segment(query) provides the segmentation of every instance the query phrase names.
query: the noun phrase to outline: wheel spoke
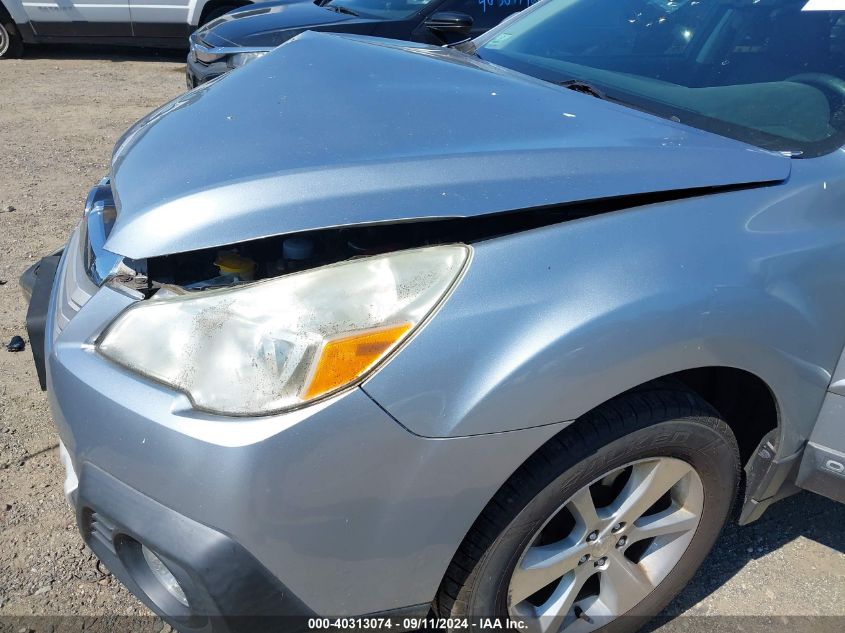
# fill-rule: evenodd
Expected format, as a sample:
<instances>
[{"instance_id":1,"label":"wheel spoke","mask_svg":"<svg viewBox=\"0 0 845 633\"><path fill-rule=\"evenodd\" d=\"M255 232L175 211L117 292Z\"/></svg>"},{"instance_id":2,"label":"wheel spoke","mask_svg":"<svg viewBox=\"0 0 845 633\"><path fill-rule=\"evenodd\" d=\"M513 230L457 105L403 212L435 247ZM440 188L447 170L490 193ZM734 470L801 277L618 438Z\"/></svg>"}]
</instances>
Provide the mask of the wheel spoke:
<instances>
[{"instance_id":1,"label":"wheel spoke","mask_svg":"<svg viewBox=\"0 0 845 633\"><path fill-rule=\"evenodd\" d=\"M527 603L522 603L509 608L509 614L512 619L521 621L523 625L521 629L527 633L543 633L540 623L535 612L535 608L531 605Z\"/></svg>"},{"instance_id":2,"label":"wheel spoke","mask_svg":"<svg viewBox=\"0 0 845 633\"><path fill-rule=\"evenodd\" d=\"M648 538L687 532L696 528L699 521L698 515L685 508L673 506L662 512L650 516L642 517L633 525L628 535L628 542L631 543Z\"/></svg>"},{"instance_id":3,"label":"wheel spoke","mask_svg":"<svg viewBox=\"0 0 845 633\"><path fill-rule=\"evenodd\" d=\"M565 506L571 513L580 526L587 532L591 531L598 524L599 520L598 514L589 487L585 487L575 494Z\"/></svg>"},{"instance_id":4,"label":"wheel spoke","mask_svg":"<svg viewBox=\"0 0 845 633\"><path fill-rule=\"evenodd\" d=\"M668 491L691 471L691 466L679 460L673 459L660 459L660 460L645 462L634 465L629 479L616 501L611 507L611 512L616 522L633 523L638 519Z\"/></svg>"},{"instance_id":5,"label":"wheel spoke","mask_svg":"<svg viewBox=\"0 0 845 633\"><path fill-rule=\"evenodd\" d=\"M531 547L525 554L521 562L513 574L510 585L510 604L516 605L553 582L561 578L577 567L581 557L587 553L588 549L583 543L578 543L567 538L560 542L542 546Z\"/></svg>"},{"instance_id":6,"label":"wheel spoke","mask_svg":"<svg viewBox=\"0 0 845 633\"><path fill-rule=\"evenodd\" d=\"M590 633L631 610L654 590L677 564L697 530L704 501L704 489L696 470L683 460L667 457L651 457L618 467L586 484L544 522L521 556L511 576L508 589L508 613L527 624L527 633ZM630 545L642 541L648 544L633 562L624 553ZM563 520L550 520L564 510L571 516L570 529ZM539 595L544 597L543 605L537 605ZM597 507L593 494L601 503Z\"/></svg>"},{"instance_id":7,"label":"wheel spoke","mask_svg":"<svg viewBox=\"0 0 845 633\"><path fill-rule=\"evenodd\" d=\"M544 633L557 633L562 627L571 610L577 596L589 576L585 573L577 573L573 572L562 580L547 601L536 609L540 631Z\"/></svg>"},{"instance_id":8,"label":"wheel spoke","mask_svg":"<svg viewBox=\"0 0 845 633\"><path fill-rule=\"evenodd\" d=\"M618 616L626 612L645 597L655 586L642 567L632 562L620 554L614 554L611 558L607 567L601 574L599 599L611 613Z\"/></svg>"}]
</instances>

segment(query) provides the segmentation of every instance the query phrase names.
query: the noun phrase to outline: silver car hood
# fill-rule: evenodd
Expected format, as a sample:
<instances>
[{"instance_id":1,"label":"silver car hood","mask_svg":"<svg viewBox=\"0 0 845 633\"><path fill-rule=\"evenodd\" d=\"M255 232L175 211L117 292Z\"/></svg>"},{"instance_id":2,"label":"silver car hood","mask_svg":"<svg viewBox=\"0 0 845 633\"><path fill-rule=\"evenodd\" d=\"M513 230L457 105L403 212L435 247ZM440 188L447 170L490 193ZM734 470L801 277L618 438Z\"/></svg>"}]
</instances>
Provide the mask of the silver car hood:
<instances>
[{"instance_id":1,"label":"silver car hood","mask_svg":"<svg viewBox=\"0 0 845 633\"><path fill-rule=\"evenodd\" d=\"M230 244L277 234L356 224L467 216L625 195L784 180L791 172L788 158L546 83L455 51L422 45L346 35L305 33L251 64L177 98L131 127L115 147L111 176L118 212L106 249L135 259Z\"/></svg>"}]
</instances>

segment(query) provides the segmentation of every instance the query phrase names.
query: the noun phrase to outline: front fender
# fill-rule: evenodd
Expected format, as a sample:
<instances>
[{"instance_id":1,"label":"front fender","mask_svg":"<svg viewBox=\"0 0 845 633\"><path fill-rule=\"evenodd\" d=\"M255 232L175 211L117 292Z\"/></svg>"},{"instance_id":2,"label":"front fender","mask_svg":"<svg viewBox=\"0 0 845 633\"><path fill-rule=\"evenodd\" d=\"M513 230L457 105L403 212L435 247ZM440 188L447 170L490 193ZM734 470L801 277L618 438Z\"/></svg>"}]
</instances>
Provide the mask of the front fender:
<instances>
[{"instance_id":1,"label":"front fender","mask_svg":"<svg viewBox=\"0 0 845 633\"><path fill-rule=\"evenodd\" d=\"M797 447L812 425L845 339L845 283L840 272L845 264L845 216L837 211L845 201L843 182L828 181L825 189L796 175L789 184L688 199L593 217L508 236L476 244L474 260L465 278L439 314L386 367L363 386L367 392L410 431L428 437L450 437L507 431L574 419L629 388L681 370L710 366L740 367L762 378L778 399L786 450Z\"/></svg>"}]
</instances>

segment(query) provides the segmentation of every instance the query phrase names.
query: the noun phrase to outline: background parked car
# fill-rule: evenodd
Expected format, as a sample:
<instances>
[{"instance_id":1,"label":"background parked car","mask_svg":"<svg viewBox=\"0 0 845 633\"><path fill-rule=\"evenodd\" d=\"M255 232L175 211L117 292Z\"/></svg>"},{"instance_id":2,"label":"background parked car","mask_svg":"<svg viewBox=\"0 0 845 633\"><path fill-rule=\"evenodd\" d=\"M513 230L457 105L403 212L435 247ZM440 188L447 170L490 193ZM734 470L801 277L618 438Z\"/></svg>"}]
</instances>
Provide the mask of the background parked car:
<instances>
[{"instance_id":1,"label":"background parked car","mask_svg":"<svg viewBox=\"0 0 845 633\"><path fill-rule=\"evenodd\" d=\"M20 56L25 43L72 43L77 42L131 45L148 45L179 48L184 47L184 38L199 25L205 24L235 8L251 4L249 0L85 0L50 0L35 2L23 0L0 0L0 58Z\"/></svg>"},{"instance_id":2,"label":"background parked car","mask_svg":"<svg viewBox=\"0 0 845 633\"><path fill-rule=\"evenodd\" d=\"M507 17L532 4L535 0L397 0L285 0L235 10L194 33L191 37L191 46L186 69L188 87L192 88L254 59L306 30L350 33L408 40L438 45L451 44L481 35Z\"/></svg>"}]
</instances>

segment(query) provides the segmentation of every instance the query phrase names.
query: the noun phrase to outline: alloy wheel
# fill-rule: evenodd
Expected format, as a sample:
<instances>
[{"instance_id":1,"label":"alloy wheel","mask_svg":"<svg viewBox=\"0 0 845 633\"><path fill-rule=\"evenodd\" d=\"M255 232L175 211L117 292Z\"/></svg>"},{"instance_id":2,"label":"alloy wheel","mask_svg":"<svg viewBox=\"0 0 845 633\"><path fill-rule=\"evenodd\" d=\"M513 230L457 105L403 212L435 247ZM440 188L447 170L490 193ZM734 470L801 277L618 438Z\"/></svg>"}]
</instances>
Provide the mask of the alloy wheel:
<instances>
[{"instance_id":1,"label":"alloy wheel","mask_svg":"<svg viewBox=\"0 0 845 633\"><path fill-rule=\"evenodd\" d=\"M555 511L535 533L520 557L510 579L508 594L508 615L526 623L534 633L556 633L562 629L574 632L592 630L629 611L661 583L682 558L699 524L704 502L704 491L701 479L691 465L679 459L662 457L636 461L609 472L578 491Z\"/></svg>"},{"instance_id":2,"label":"alloy wheel","mask_svg":"<svg viewBox=\"0 0 845 633\"><path fill-rule=\"evenodd\" d=\"M9 48L10 44L10 36L5 26L0 22L0 57L6 54Z\"/></svg>"}]
</instances>

